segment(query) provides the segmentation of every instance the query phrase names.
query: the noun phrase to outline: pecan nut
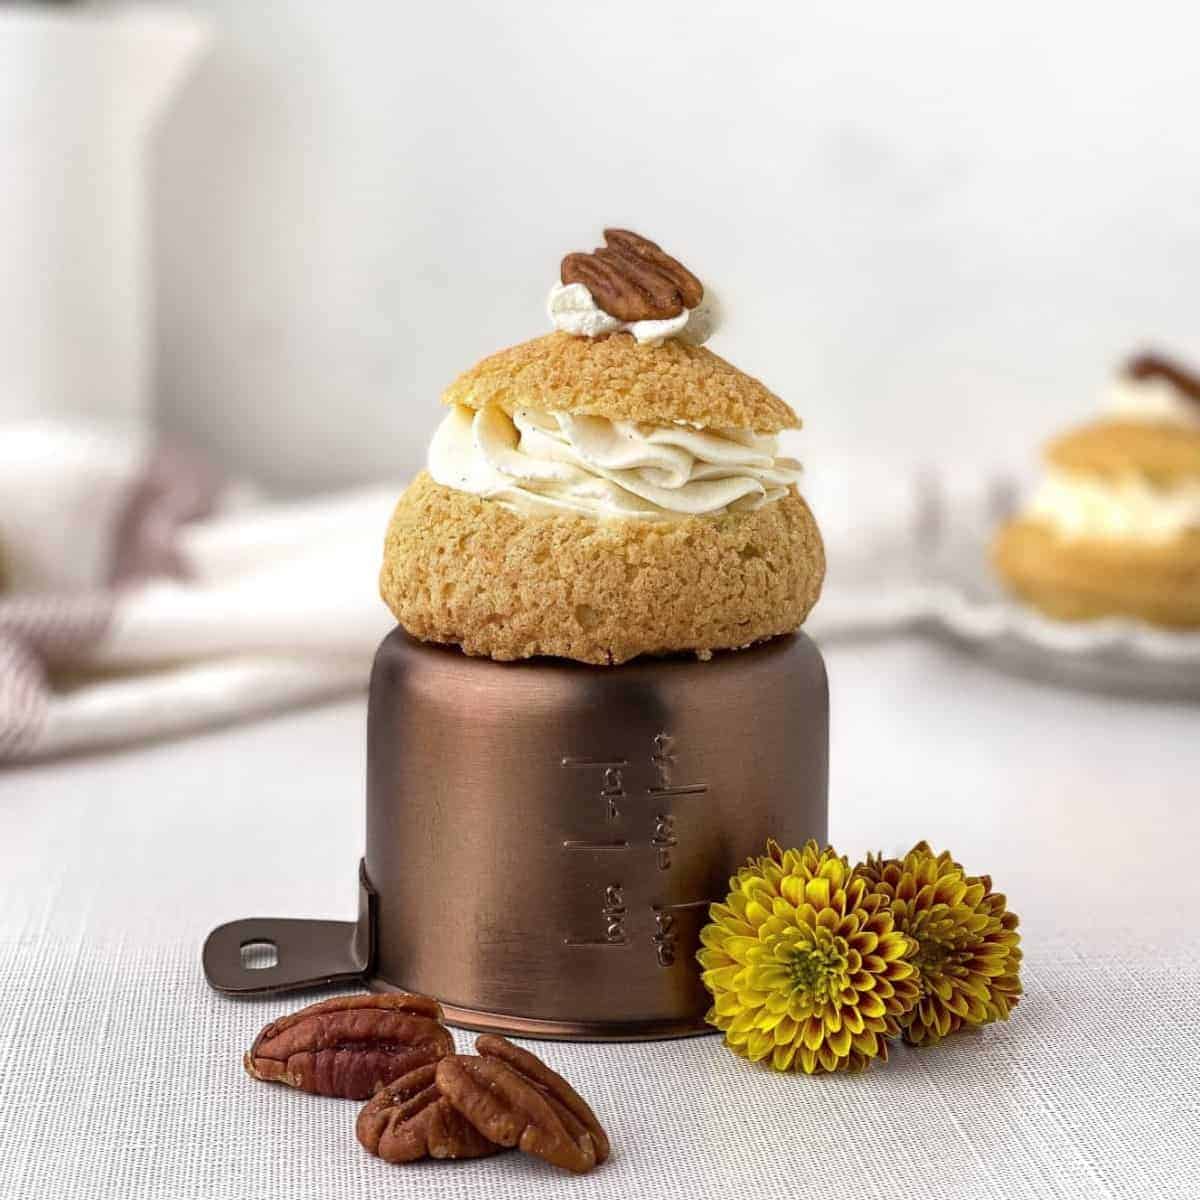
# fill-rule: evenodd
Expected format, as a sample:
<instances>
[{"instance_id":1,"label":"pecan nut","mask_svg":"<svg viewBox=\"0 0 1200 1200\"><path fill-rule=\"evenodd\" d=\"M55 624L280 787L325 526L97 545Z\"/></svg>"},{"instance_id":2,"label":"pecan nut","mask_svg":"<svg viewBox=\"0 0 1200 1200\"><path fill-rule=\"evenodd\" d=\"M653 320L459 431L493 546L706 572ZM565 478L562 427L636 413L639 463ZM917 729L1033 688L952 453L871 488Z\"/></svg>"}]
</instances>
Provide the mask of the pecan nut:
<instances>
[{"instance_id":1,"label":"pecan nut","mask_svg":"<svg viewBox=\"0 0 1200 1200\"><path fill-rule=\"evenodd\" d=\"M1124 367L1124 372L1129 378L1137 380L1152 378L1160 378L1168 382L1178 391L1195 403L1200 404L1200 376L1194 374L1175 362L1156 353L1143 353L1129 360Z\"/></svg>"},{"instance_id":2,"label":"pecan nut","mask_svg":"<svg viewBox=\"0 0 1200 1200\"><path fill-rule=\"evenodd\" d=\"M428 997L399 993L342 996L310 1006L269 1024L260 1032L244 1059L245 1070L255 1079L282 1083L311 1093L364 1100L382 1086L420 1066L433 1063L454 1051L453 1038L441 1023L441 1005Z\"/></svg>"},{"instance_id":3,"label":"pecan nut","mask_svg":"<svg viewBox=\"0 0 1200 1200\"><path fill-rule=\"evenodd\" d=\"M487 1139L507 1148L514 1146L551 1164L576 1173L585 1173L609 1157L609 1140L589 1106L566 1081L535 1056L497 1035L483 1035L475 1041L479 1056L453 1055L442 1059L435 1070L439 1092Z\"/></svg>"},{"instance_id":4,"label":"pecan nut","mask_svg":"<svg viewBox=\"0 0 1200 1200\"><path fill-rule=\"evenodd\" d=\"M606 244L589 254L576 252L567 255L562 261L560 277L563 284L580 283L587 287L597 305L609 315L626 322L669 319L697 306L703 298L703 286L697 277L653 242L627 230L606 229L604 233Z\"/></svg>"},{"instance_id":5,"label":"pecan nut","mask_svg":"<svg viewBox=\"0 0 1200 1200\"><path fill-rule=\"evenodd\" d=\"M436 1083L437 1064L429 1062L378 1090L360 1112L356 1124L356 1137L367 1151L391 1163L409 1163L423 1158L446 1159L465 1159L482 1157L499 1152L502 1148L485 1137L443 1097Z\"/></svg>"},{"instance_id":6,"label":"pecan nut","mask_svg":"<svg viewBox=\"0 0 1200 1200\"><path fill-rule=\"evenodd\" d=\"M701 281L677 260L665 252L655 243L631 231L610 228L604 230L604 236L609 249L623 256L626 261L639 259L669 280L674 285L685 307L694 308L703 300L704 290Z\"/></svg>"}]
</instances>

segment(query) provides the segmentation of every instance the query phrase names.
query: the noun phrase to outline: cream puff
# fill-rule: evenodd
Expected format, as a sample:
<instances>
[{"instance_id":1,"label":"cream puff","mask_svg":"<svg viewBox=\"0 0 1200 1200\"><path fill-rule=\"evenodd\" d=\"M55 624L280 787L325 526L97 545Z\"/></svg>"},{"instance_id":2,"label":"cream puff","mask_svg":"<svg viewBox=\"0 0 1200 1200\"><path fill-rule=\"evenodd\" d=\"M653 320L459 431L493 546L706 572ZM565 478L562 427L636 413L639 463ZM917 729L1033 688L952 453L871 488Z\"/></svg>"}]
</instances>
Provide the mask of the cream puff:
<instances>
[{"instance_id":1,"label":"cream puff","mask_svg":"<svg viewBox=\"0 0 1200 1200\"><path fill-rule=\"evenodd\" d=\"M503 661L545 655L610 666L638 656L740 648L799 628L819 596L824 573L822 537L798 487L801 464L779 452L778 434L801 424L789 406L760 383L699 344L711 332L715 309L697 278L654 244L626 231L612 230L594 255L568 255L548 305L556 331L488 357L454 381L443 396L449 410L431 442L426 468L400 498L387 534L380 592L409 634Z\"/></svg>"},{"instance_id":2,"label":"cream puff","mask_svg":"<svg viewBox=\"0 0 1200 1200\"><path fill-rule=\"evenodd\" d=\"M1122 615L1172 629L1200 627L1200 377L1161 356L1147 353L1129 361L1114 380L1105 417L1055 440L1046 448L1046 474L1025 510L1001 530L992 549L997 572L1017 594L1048 615L1069 621Z\"/></svg>"}]
</instances>

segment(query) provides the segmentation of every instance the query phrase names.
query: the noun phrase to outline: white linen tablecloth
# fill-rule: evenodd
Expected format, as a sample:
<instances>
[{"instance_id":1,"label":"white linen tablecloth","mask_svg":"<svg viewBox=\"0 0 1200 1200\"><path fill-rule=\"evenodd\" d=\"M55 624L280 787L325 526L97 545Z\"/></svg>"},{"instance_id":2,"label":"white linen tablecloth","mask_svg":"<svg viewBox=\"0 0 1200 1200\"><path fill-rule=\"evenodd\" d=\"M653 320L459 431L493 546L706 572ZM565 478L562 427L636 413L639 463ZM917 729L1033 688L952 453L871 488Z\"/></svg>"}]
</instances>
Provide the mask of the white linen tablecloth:
<instances>
[{"instance_id":1,"label":"white linen tablecloth","mask_svg":"<svg viewBox=\"0 0 1200 1200\"><path fill-rule=\"evenodd\" d=\"M357 1106L254 1083L243 1074L239 1057L262 1023L309 998L234 1001L211 994L200 976L199 945L212 925L245 915L352 916L362 834L363 702L356 700L167 744L0 771L0 1198L306 1200L310 1197L632 1197L1077 1198L1193 1198L1200 1193L1200 878L1200 710L1061 692L1001 675L951 649L909 641L829 650L833 703L831 837L846 853L902 849L921 836L952 850L974 871L989 871L1023 919L1026 995L1011 1021L921 1052L899 1049L890 1065L853 1078L780 1077L734 1059L714 1037L639 1046L542 1044L541 1052L588 1096L613 1137L613 1160L587 1178L568 1177L516 1153L476 1163L391 1167L364 1154L352 1136Z\"/></svg>"}]
</instances>

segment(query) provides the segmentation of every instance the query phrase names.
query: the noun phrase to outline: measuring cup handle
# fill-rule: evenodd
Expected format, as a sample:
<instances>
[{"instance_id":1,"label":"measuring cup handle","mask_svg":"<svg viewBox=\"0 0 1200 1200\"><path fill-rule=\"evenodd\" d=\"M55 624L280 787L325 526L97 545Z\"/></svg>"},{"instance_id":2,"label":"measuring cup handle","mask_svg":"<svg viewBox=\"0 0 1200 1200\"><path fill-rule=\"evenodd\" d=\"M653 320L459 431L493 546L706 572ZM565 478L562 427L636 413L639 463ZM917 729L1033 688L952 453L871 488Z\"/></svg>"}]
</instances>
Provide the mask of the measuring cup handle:
<instances>
[{"instance_id":1,"label":"measuring cup handle","mask_svg":"<svg viewBox=\"0 0 1200 1200\"><path fill-rule=\"evenodd\" d=\"M360 861L359 876L359 912L358 921L340 921L275 918L242 919L219 926L208 935L202 951L202 965L207 982L214 989L228 995L249 996L319 987L341 982L361 980L371 972L375 959L376 895ZM247 966L242 951L257 944L275 952L275 962L261 967Z\"/></svg>"}]
</instances>

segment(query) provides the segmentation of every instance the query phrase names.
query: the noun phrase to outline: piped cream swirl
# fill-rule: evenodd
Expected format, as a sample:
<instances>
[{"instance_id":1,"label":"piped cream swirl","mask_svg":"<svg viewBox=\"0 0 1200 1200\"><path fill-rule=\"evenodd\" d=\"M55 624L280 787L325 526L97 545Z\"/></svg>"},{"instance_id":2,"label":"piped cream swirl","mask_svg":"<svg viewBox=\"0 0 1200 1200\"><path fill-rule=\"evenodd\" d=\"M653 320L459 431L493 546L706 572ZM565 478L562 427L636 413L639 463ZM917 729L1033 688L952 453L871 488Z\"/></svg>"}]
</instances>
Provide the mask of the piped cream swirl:
<instances>
[{"instance_id":1,"label":"piped cream swirl","mask_svg":"<svg viewBox=\"0 0 1200 1200\"><path fill-rule=\"evenodd\" d=\"M1063 470L1050 470L1030 502L1028 512L1031 517L1051 525L1060 536L1067 539L1120 539L1154 543L1169 542L1191 529L1200 529L1200 481L1177 482L1170 485L1159 485L1134 472L1110 478Z\"/></svg>"},{"instance_id":2,"label":"piped cream swirl","mask_svg":"<svg viewBox=\"0 0 1200 1200\"><path fill-rule=\"evenodd\" d=\"M547 413L521 408L511 416L494 406L477 410L455 405L441 423L430 445L427 468L433 479L444 486L493 500L524 514L574 513L594 518L674 519L755 510L782 498L801 475L798 461L778 455L777 438L748 431L703 429L681 424L661 426L560 412Z\"/></svg>"}]
</instances>

